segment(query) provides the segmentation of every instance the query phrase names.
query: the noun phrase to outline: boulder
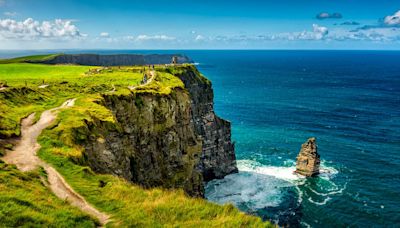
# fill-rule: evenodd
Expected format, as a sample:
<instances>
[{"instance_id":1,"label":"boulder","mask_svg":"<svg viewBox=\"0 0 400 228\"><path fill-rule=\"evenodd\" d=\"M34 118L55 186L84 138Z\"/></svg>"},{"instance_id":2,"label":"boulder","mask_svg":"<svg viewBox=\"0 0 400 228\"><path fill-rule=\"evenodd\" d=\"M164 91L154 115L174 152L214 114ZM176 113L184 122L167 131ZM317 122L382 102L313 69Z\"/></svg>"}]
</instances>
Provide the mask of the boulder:
<instances>
[{"instance_id":1,"label":"boulder","mask_svg":"<svg viewBox=\"0 0 400 228\"><path fill-rule=\"evenodd\" d=\"M295 172L301 175L308 177L314 176L319 174L320 162L320 155L318 154L316 140L315 138L309 138L302 146L298 156L297 155L296 170Z\"/></svg>"}]
</instances>

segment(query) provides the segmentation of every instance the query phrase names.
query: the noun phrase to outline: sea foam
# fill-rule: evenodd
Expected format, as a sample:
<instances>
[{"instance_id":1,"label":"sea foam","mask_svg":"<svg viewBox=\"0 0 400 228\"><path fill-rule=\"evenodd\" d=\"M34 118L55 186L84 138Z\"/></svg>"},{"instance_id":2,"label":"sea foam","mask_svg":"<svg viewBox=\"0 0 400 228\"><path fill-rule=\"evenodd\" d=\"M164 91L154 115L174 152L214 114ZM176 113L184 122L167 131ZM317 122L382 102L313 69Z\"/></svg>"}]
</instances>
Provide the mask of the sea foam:
<instances>
[{"instance_id":1,"label":"sea foam","mask_svg":"<svg viewBox=\"0 0 400 228\"><path fill-rule=\"evenodd\" d=\"M280 166L265 166L258 162L249 160L238 160L237 163L239 171L253 172L256 173L263 175L271 176L280 179L292 182L301 180L305 178L295 173L296 168L295 167L295 166L286 167Z\"/></svg>"},{"instance_id":2,"label":"sea foam","mask_svg":"<svg viewBox=\"0 0 400 228\"><path fill-rule=\"evenodd\" d=\"M331 180L338 172L335 168L326 166L324 161L321 165L321 173L319 177L322 183L321 186L313 186L318 188L315 190L307 186L305 177L299 175L294 172L296 168L294 160L288 160L283 163L289 166L276 166L264 165L256 161L248 160L238 160L237 162L239 173L229 175L222 179L208 182L206 188L206 195L207 199L220 204L231 203L247 211L256 211L263 208L272 207L277 207L283 202L284 198L287 200L287 190L292 187L297 192L297 196L293 196L299 207L303 202L303 198L305 195L308 202L317 205L324 205L331 200L331 195L341 194L345 190L346 186L340 188ZM304 192L304 188L310 189L312 193L319 197L318 201L313 200L308 193Z\"/></svg>"}]
</instances>

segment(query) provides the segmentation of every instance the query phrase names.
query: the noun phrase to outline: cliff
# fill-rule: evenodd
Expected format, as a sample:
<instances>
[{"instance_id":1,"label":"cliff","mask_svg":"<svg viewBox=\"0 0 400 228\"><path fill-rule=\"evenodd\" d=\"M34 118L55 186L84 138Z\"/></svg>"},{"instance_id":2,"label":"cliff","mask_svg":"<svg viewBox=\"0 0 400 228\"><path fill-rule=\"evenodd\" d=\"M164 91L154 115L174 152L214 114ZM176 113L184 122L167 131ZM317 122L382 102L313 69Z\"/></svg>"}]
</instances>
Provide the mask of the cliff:
<instances>
[{"instance_id":1,"label":"cliff","mask_svg":"<svg viewBox=\"0 0 400 228\"><path fill-rule=\"evenodd\" d=\"M206 79L192 66L185 66L180 71L172 72L184 82L184 88L175 88L168 94L146 93L136 93L124 95L103 94L103 105L113 113L115 124L111 125L107 122L97 121L87 123L88 128L84 134L90 136L84 142L86 162L97 172L114 174L145 187L151 187L160 186L168 188L183 188L189 195L203 197L204 193L203 181L207 181L217 178L221 178L237 171L234 149L231 139L230 123L216 116L213 110L213 91L210 82Z\"/></svg>"},{"instance_id":2,"label":"cliff","mask_svg":"<svg viewBox=\"0 0 400 228\"><path fill-rule=\"evenodd\" d=\"M55 55L22 57L10 60L0 61L0 77L8 85L0 90L0 154L8 153L19 140L21 120L33 113L39 114L59 106L67 100L73 99L73 105L58 110L56 120L38 136L37 142L40 146L37 156L58 171L69 185L90 204L98 210L111 216L113 221L106 225L112 227L185 227L195 225L201 227L219 226L226 227L271 227L270 223L265 223L259 218L247 215L230 205L219 206L202 199L188 197L181 189L190 195L201 197L204 193L203 180L220 177L236 170L232 143L230 141L230 124L216 116L213 110L213 95L211 85L192 65L176 65L172 66L158 65L151 69L140 66L123 66L102 68L89 66L30 64L25 62L51 60ZM47 203L50 193L47 185L42 184L49 176L40 169L37 174L17 172L13 165L3 165L0 161L0 195L4 195L4 207L0 208L0 221L5 221L7 226L45 225L50 226L91 226L97 221L81 211L76 211L63 201ZM24 222L16 215L15 210L27 215ZM152 76L146 83L142 83L144 74Z\"/></svg>"},{"instance_id":3,"label":"cliff","mask_svg":"<svg viewBox=\"0 0 400 228\"><path fill-rule=\"evenodd\" d=\"M229 174L238 172L236 164L236 159L234 149L234 145L231 141L231 126L230 122L220 118L214 113L213 90L211 84L211 82L204 78L196 68L193 67L189 68L185 68L183 72L176 74L184 83L185 87L191 94L192 117L195 127L195 132L203 138L203 146L201 160L197 167L201 172L205 181L222 178Z\"/></svg>"},{"instance_id":4,"label":"cliff","mask_svg":"<svg viewBox=\"0 0 400 228\"><path fill-rule=\"evenodd\" d=\"M48 58L28 60L25 60L25 62L37 63L52 64L73 64L77 65L98 66L119 66L138 65L167 64L171 63L172 57L177 55L178 59L178 63L190 63L191 61L189 58L183 55L161 54L151 54L147 55L135 54L124 54L108 55L86 54L62 54L58 55L55 55Z\"/></svg>"}]
</instances>

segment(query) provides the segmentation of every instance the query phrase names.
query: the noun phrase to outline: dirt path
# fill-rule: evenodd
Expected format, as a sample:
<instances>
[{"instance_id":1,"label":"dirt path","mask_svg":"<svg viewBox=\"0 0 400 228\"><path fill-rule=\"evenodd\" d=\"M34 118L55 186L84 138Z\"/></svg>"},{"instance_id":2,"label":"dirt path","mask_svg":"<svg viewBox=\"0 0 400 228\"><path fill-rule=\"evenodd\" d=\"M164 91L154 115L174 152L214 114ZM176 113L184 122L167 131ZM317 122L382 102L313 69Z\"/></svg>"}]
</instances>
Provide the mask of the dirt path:
<instances>
[{"instance_id":1,"label":"dirt path","mask_svg":"<svg viewBox=\"0 0 400 228\"><path fill-rule=\"evenodd\" d=\"M63 108L71 107L74 105L75 99L71 99L67 101L60 107L49 110L43 112L38 123L33 124L35 114L32 114L23 120L21 124L21 139L13 150L7 153L2 159L7 163L14 164L22 171L30 171L40 166L41 166L46 170L48 177L48 183L50 188L54 193L55 195L64 200L66 200L71 204L79 208L83 211L97 218L103 226L109 221L109 216L100 212L89 204L88 204L84 198L77 193L67 184L65 180L56 170L36 156L36 152L40 149L40 145L37 142L37 138L45 128L49 127L56 118L56 111L57 111Z\"/></svg>"},{"instance_id":2,"label":"dirt path","mask_svg":"<svg viewBox=\"0 0 400 228\"><path fill-rule=\"evenodd\" d=\"M131 90L134 90L141 87L145 86L151 83L155 77L156 75L155 71L154 70L150 71L150 73L151 77L147 80L147 82L138 86L131 86L127 87Z\"/></svg>"}]
</instances>

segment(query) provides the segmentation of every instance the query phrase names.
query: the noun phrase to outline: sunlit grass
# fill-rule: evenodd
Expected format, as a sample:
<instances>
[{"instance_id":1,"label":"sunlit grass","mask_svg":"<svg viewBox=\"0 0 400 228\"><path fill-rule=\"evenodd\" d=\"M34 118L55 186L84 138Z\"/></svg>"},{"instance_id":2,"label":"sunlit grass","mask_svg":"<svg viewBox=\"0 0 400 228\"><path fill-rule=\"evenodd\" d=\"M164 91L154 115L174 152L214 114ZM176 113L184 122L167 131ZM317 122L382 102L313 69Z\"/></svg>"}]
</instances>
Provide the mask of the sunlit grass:
<instances>
[{"instance_id":1,"label":"sunlit grass","mask_svg":"<svg viewBox=\"0 0 400 228\"><path fill-rule=\"evenodd\" d=\"M176 76L175 78L172 74L157 70L166 68L159 66L156 70L156 78L148 85L139 87L133 91L128 89L129 86L139 86L145 73L149 75L149 71L140 66L103 68L86 66L58 65L28 64L24 63L14 63L10 64L0 64L0 82L8 86L6 90L0 90L0 135L7 137L16 136L20 134L19 124L21 119L33 112L39 112L58 106L67 99L85 97L93 101L99 98L101 94L114 93L117 95L127 95L133 93L142 93L169 94L173 88L179 87L183 89L183 84ZM94 102L88 102L88 107L92 107ZM45 88L38 88L44 84L49 86Z\"/></svg>"},{"instance_id":2,"label":"sunlit grass","mask_svg":"<svg viewBox=\"0 0 400 228\"><path fill-rule=\"evenodd\" d=\"M33 62L39 62L53 59L61 54L50 54L48 55L37 55L27 56L10 59L0 59L0 64L11 63L16 63Z\"/></svg>"},{"instance_id":3,"label":"sunlit grass","mask_svg":"<svg viewBox=\"0 0 400 228\"><path fill-rule=\"evenodd\" d=\"M269 226L269 223L263 223L260 218L247 215L230 205L220 206L203 200L187 197L182 190L175 190L155 189L147 190L112 175L103 175L94 173L89 167L84 166L83 144L90 135L87 123L95 124L99 121L109 129L119 131L119 126L115 122L113 113L104 106L104 96L113 96L113 100L125 96L147 95L166 96L172 93L176 88L185 89L182 81L174 75L188 69L196 73L201 80L210 84L192 65L178 66L156 66L155 77L153 81L132 91L127 86L138 86L143 78L143 74L150 72L142 67L131 66L106 68L83 66L19 64L0 64L0 82L9 86L0 92L0 136L5 137L20 135L19 125L21 119L36 111L38 117L42 111L59 106L68 99L76 98L75 106L60 110L56 121L52 126L45 130L39 138L39 142L42 147L38 153L41 158L55 167L66 179L69 184L90 203L100 210L111 215L113 220L111 226L128 227L260 227ZM53 215L61 213L60 220L64 219L70 227L91 226L90 218L73 220L78 224L72 224L70 220L73 215L65 215L64 208L55 206L54 210L48 215L49 223L59 225L58 220L51 220ZM1 190L1 195L10 196L13 187L13 183L0 182ZM38 179L27 179L22 181L20 185L40 184ZM18 199L36 199L31 196L18 195ZM47 215L33 214L31 216L45 219ZM46 197L49 193L37 192L38 197ZM0 217L8 209L0 207ZM8 224L16 222L17 217L11 217ZM43 89L38 87L44 83L50 86ZM27 211L33 210L36 205L32 201L32 206ZM47 189L42 185L43 191Z\"/></svg>"},{"instance_id":4,"label":"sunlit grass","mask_svg":"<svg viewBox=\"0 0 400 228\"><path fill-rule=\"evenodd\" d=\"M0 227L21 227L19 226L29 227L96 227L98 223L92 218L66 202L59 199L48 190L43 184L40 178L38 171L24 173L15 168L15 166L5 164L0 159Z\"/></svg>"}]
</instances>

